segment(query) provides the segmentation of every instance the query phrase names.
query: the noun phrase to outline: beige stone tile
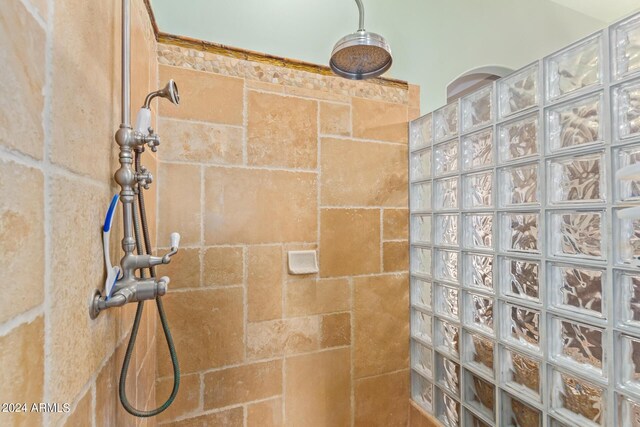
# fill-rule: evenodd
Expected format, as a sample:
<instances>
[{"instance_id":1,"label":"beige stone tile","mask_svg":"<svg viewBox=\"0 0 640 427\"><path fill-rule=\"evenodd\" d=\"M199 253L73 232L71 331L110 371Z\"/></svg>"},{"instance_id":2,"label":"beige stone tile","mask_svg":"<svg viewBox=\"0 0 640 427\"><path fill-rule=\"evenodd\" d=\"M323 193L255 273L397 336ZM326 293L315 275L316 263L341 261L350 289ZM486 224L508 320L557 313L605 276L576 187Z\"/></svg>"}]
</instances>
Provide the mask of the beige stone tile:
<instances>
[{"instance_id":1,"label":"beige stone tile","mask_svg":"<svg viewBox=\"0 0 640 427\"><path fill-rule=\"evenodd\" d=\"M0 324L5 321L42 303L43 299L44 267L44 180L41 170L24 166L8 161L0 161L0 267L3 277L8 278L3 285L3 297L0 301Z\"/></svg>"},{"instance_id":2,"label":"beige stone tile","mask_svg":"<svg viewBox=\"0 0 640 427\"><path fill-rule=\"evenodd\" d=\"M409 399L409 370L404 370L397 372L369 378L360 379L355 381L355 426L370 427L406 427L408 422L407 403Z\"/></svg>"},{"instance_id":3,"label":"beige stone tile","mask_svg":"<svg viewBox=\"0 0 640 427\"><path fill-rule=\"evenodd\" d=\"M165 307L178 354L180 358L180 370L185 374L209 369L240 362L243 358L244 349L243 342L244 331L243 326L243 291L239 288L216 288L173 293L169 293L164 297ZM160 376L172 376L171 362L164 351L158 351L158 372ZM158 337L162 336L159 330Z\"/></svg>"},{"instance_id":4,"label":"beige stone tile","mask_svg":"<svg viewBox=\"0 0 640 427\"><path fill-rule=\"evenodd\" d=\"M409 290L408 276L406 273L381 276L354 278L354 347L354 374L356 378L381 374L406 368L408 364L409 332L408 290ZM378 320L385 319L384 323Z\"/></svg>"},{"instance_id":5,"label":"beige stone tile","mask_svg":"<svg viewBox=\"0 0 640 427\"><path fill-rule=\"evenodd\" d=\"M290 168L315 169L317 158L317 102L299 98L283 96L267 93L248 91L247 112L248 117L247 132L247 147L248 163L252 165L289 167Z\"/></svg>"},{"instance_id":6,"label":"beige stone tile","mask_svg":"<svg viewBox=\"0 0 640 427\"><path fill-rule=\"evenodd\" d=\"M283 278L282 251L282 246L252 246L248 248L247 268L248 272L247 285L248 321L253 322L277 319L282 317L282 282Z\"/></svg>"},{"instance_id":7,"label":"beige stone tile","mask_svg":"<svg viewBox=\"0 0 640 427\"><path fill-rule=\"evenodd\" d=\"M279 93L284 93L284 85L282 84L264 82L256 80L251 79L247 79L245 82L246 87L250 89L254 89L262 91L272 92Z\"/></svg>"},{"instance_id":8,"label":"beige stone tile","mask_svg":"<svg viewBox=\"0 0 640 427\"><path fill-rule=\"evenodd\" d=\"M420 108L420 86L411 84L409 84L408 95L408 107L411 108Z\"/></svg>"},{"instance_id":9,"label":"beige stone tile","mask_svg":"<svg viewBox=\"0 0 640 427\"><path fill-rule=\"evenodd\" d=\"M323 315L321 320L322 324L321 331L322 335L321 342L321 347L325 348L348 345L351 343L351 313L336 313L334 314Z\"/></svg>"},{"instance_id":10,"label":"beige stone tile","mask_svg":"<svg viewBox=\"0 0 640 427\"><path fill-rule=\"evenodd\" d=\"M17 150L40 160L43 156L43 144L44 134L42 122L42 115L44 104L43 88L45 79L45 56L46 38L44 30L25 8L20 0L5 0L0 11L0 61L3 73L0 83L0 91L5 99L0 105L0 145Z\"/></svg>"},{"instance_id":11,"label":"beige stone tile","mask_svg":"<svg viewBox=\"0 0 640 427\"><path fill-rule=\"evenodd\" d=\"M408 120L411 121L416 119L420 117L421 115L420 109L418 108L409 108L408 111Z\"/></svg>"},{"instance_id":12,"label":"beige stone tile","mask_svg":"<svg viewBox=\"0 0 640 427\"><path fill-rule=\"evenodd\" d=\"M205 173L205 241L207 245L230 243L244 243L248 244L282 242L291 241L296 242L315 241L317 226L317 195L316 174L266 170L257 170L209 167Z\"/></svg>"},{"instance_id":13,"label":"beige stone tile","mask_svg":"<svg viewBox=\"0 0 640 427\"><path fill-rule=\"evenodd\" d=\"M351 109L350 105L324 102L320 102L320 133L322 134L347 136L351 134Z\"/></svg>"},{"instance_id":14,"label":"beige stone tile","mask_svg":"<svg viewBox=\"0 0 640 427\"><path fill-rule=\"evenodd\" d=\"M94 289L104 289L104 279L103 251L100 233L104 218L104 210L111 199L108 188L100 188L80 178L70 178L66 176L54 175L51 180L51 249L51 288L50 315L48 321L52 325L74 325L74 327L52 327L50 333L50 370L56 373L48 383L47 393L60 401L72 402L89 379L96 373L106 356L114 350L117 329L114 321L119 310L102 313L95 321L88 317L88 301ZM78 348L84 349L82 358L78 357ZM87 206L101 207L94 209L78 208ZM61 414L50 414L54 418L61 418Z\"/></svg>"},{"instance_id":15,"label":"beige stone tile","mask_svg":"<svg viewBox=\"0 0 640 427\"><path fill-rule=\"evenodd\" d=\"M116 413L116 426L133 427L137 426L137 418L127 412L122 405L119 399L118 386L119 388L120 372L124 359L128 341L128 339L120 344L116 349L115 358L116 373L115 375L116 387L115 396L117 400L115 407ZM135 373L132 372L137 369L137 360L134 355L131 360L130 371L130 375L127 375L126 390L126 394L130 402L137 406L137 387L138 383Z\"/></svg>"},{"instance_id":16,"label":"beige stone tile","mask_svg":"<svg viewBox=\"0 0 640 427\"><path fill-rule=\"evenodd\" d=\"M63 424L63 427L67 427L88 426L92 424L92 419L93 415L92 408L92 401L91 390L88 390L84 395L79 401L76 406L67 418Z\"/></svg>"},{"instance_id":17,"label":"beige stone tile","mask_svg":"<svg viewBox=\"0 0 640 427\"><path fill-rule=\"evenodd\" d=\"M0 338L0 359L2 363L0 367L0 380L3 385L0 389L0 401L5 403L38 402L43 402L44 364L44 321L42 315L30 323L22 324ZM0 414L0 422L4 425L14 425L19 426L40 425L42 418L40 413L6 413Z\"/></svg>"},{"instance_id":18,"label":"beige stone tile","mask_svg":"<svg viewBox=\"0 0 640 427\"><path fill-rule=\"evenodd\" d=\"M282 401L281 397L276 399L272 399L247 405L247 427L283 427L282 410Z\"/></svg>"},{"instance_id":19,"label":"beige stone tile","mask_svg":"<svg viewBox=\"0 0 640 427\"><path fill-rule=\"evenodd\" d=\"M175 79L180 95L180 104L176 106L168 102L159 103L159 116L183 119L188 119L223 124L242 125L243 117L243 91L244 83L243 79L207 72L191 70L184 68L159 65L159 74L161 83L171 79Z\"/></svg>"},{"instance_id":20,"label":"beige stone tile","mask_svg":"<svg viewBox=\"0 0 640 427\"><path fill-rule=\"evenodd\" d=\"M359 138L401 143L407 143L408 137L407 106L393 103L371 100L360 98L352 98L352 131L354 137Z\"/></svg>"},{"instance_id":21,"label":"beige stone tile","mask_svg":"<svg viewBox=\"0 0 640 427\"><path fill-rule=\"evenodd\" d=\"M409 427L439 427L442 425L434 417L417 407L417 405L410 400L409 407Z\"/></svg>"},{"instance_id":22,"label":"beige stone tile","mask_svg":"<svg viewBox=\"0 0 640 427\"><path fill-rule=\"evenodd\" d=\"M156 358L157 356L155 346L145 346L147 347L144 355L138 356L136 365L139 367L136 373L137 386L136 384L136 397L137 407L141 408L145 408L148 401L151 390L155 388L156 364ZM164 341L164 336L162 336L162 340ZM140 344L140 348L144 347Z\"/></svg>"},{"instance_id":23,"label":"beige stone tile","mask_svg":"<svg viewBox=\"0 0 640 427\"><path fill-rule=\"evenodd\" d=\"M409 224L409 216L408 209L383 209L383 240L407 240L409 231L408 222Z\"/></svg>"},{"instance_id":24,"label":"beige stone tile","mask_svg":"<svg viewBox=\"0 0 640 427\"><path fill-rule=\"evenodd\" d=\"M407 271L409 267L409 246L407 241L401 242L383 242L383 270L386 272L403 271Z\"/></svg>"},{"instance_id":25,"label":"beige stone tile","mask_svg":"<svg viewBox=\"0 0 640 427\"><path fill-rule=\"evenodd\" d=\"M193 374L181 375L179 391L176 398L169 408L158 415L158 422L163 422L172 420L183 417L188 414L197 412L200 400L200 373ZM173 387L174 381L173 376L156 380L156 391L158 404L166 401L170 395ZM165 353L164 357L167 357Z\"/></svg>"},{"instance_id":26,"label":"beige stone tile","mask_svg":"<svg viewBox=\"0 0 640 427\"><path fill-rule=\"evenodd\" d=\"M200 279L200 248L180 248L177 254L172 257L171 262L158 268L158 272L171 278L170 289L196 288L201 286ZM158 249L159 254L167 252L170 248Z\"/></svg>"},{"instance_id":27,"label":"beige stone tile","mask_svg":"<svg viewBox=\"0 0 640 427\"><path fill-rule=\"evenodd\" d=\"M192 245L200 243L201 216L200 203L201 167L194 165L167 163L162 162L160 166L158 187L159 191L158 197L159 201L158 212L158 238L159 242L168 241L171 232L180 232L182 245Z\"/></svg>"},{"instance_id":28,"label":"beige stone tile","mask_svg":"<svg viewBox=\"0 0 640 427\"><path fill-rule=\"evenodd\" d=\"M407 148L400 145L384 144L342 139L323 138L321 150L321 204L327 206L377 206L406 207L408 202L408 183Z\"/></svg>"},{"instance_id":29,"label":"beige stone tile","mask_svg":"<svg viewBox=\"0 0 640 427\"><path fill-rule=\"evenodd\" d=\"M87 3L82 0L70 0L56 4L54 12L51 75L51 146L50 157L52 162L107 183L111 178L111 155L114 144L114 135L120 121L116 98L115 71L116 64L115 45L119 43L116 35L115 8L112 2L95 2Z\"/></svg>"},{"instance_id":30,"label":"beige stone tile","mask_svg":"<svg viewBox=\"0 0 640 427\"><path fill-rule=\"evenodd\" d=\"M295 427L301 426L310 427L345 426L350 424L351 405L350 394L351 387L350 372L350 352L349 348L343 348L287 358L285 362L285 404L286 416L285 425Z\"/></svg>"},{"instance_id":31,"label":"beige stone tile","mask_svg":"<svg viewBox=\"0 0 640 427\"><path fill-rule=\"evenodd\" d=\"M301 317L289 319L267 321L247 324L247 357L250 359L263 359L270 358L287 354L292 354L311 351L319 349L320 333L320 325L319 318L315 316L313 317Z\"/></svg>"},{"instance_id":32,"label":"beige stone tile","mask_svg":"<svg viewBox=\"0 0 640 427\"><path fill-rule=\"evenodd\" d=\"M145 321L148 331L148 341L147 345L150 349L153 346L157 348L158 344L164 346L164 336L161 334L159 340L156 340L157 324L159 322L159 318L156 303L146 304L144 312L147 318L146 323ZM155 344L152 343L155 339Z\"/></svg>"},{"instance_id":33,"label":"beige stone tile","mask_svg":"<svg viewBox=\"0 0 640 427\"><path fill-rule=\"evenodd\" d=\"M255 363L211 372L204 374L204 410L230 406L251 401L264 399L282 394L282 360Z\"/></svg>"},{"instance_id":34,"label":"beige stone tile","mask_svg":"<svg viewBox=\"0 0 640 427\"><path fill-rule=\"evenodd\" d=\"M285 85L285 93L292 95L307 98L312 98L320 100L325 100L329 101L336 102L348 103L350 100L350 96L343 94L326 90L317 89L313 89L305 87L301 87L290 85Z\"/></svg>"},{"instance_id":35,"label":"beige stone tile","mask_svg":"<svg viewBox=\"0 0 640 427\"><path fill-rule=\"evenodd\" d=\"M143 23L137 4L132 6L131 21L131 78L130 82L131 92L131 102L130 117L131 123L135 123L136 118L139 108L143 103L147 94L158 89L156 80L151 87L149 52L153 47L147 37L147 30L148 24ZM153 107L153 112L157 111L156 104ZM116 102L121 101L117 97ZM121 89L118 84L117 90Z\"/></svg>"},{"instance_id":36,"label":"beige stone tile","mask_svg":"<svg viewBox=\"0 0 640 427\"><path fill-rule=\"evenodd\" d=\"M321 209L320 258L320 276L342 276L375 273L380 271L380 211L376 209Z\"/></svg>"},{"instance_id":37,"label":"beige stone tile","mask_svg":"<svg viewBox=\"0 0 640 427\"><path fill-rule=\"evenodd\" d=\"M117 326L117 341L120 342L124 337L128 335L134 320L136 309L136 304L127 304L117 311L112 314L115 318ZM145 311L147 311L146 309L150 304L145 305ZM105 313L109 313L110 310Z\"/></svg>"},{"instance_id":38,"label":"beige stone tile","mask_svg":"<svg viewBox=\"0 0 640 427\"><path fill-rule=\"evenodd\" d=\"M186 121L164 118L159 118L159 132L162 137L163 143L159 151L159 155L163 161L184 161L214 164L241 164L243 160L243 129L238 127Z\"/></svg>"},{"instance_id":39,"label":"beige stone tile","mask_svg":"<svg viewBox=\"0 0 640 427\"><path fill-rule=\"evenodd\" d=\"M133 366L131 366L129 379L136 379L136 393L131 396L131 402L136 406L140 406L140 403L138 399L139 395L145 390L148 384L147 378L139 374L143 370L146 356L149 348L148 345L149 332L146 324L147 322L147 315L143 312L141 323L138 333L136 345L133 352L134 358ZM146 304L145 307L154 303L150 301L151 304Z\"/></svg>"},{"instance_id":40,"label":"beige stone tile","mask_svg":"<svg viewBox=\"0 0 640 427\"><path fill-rule=\"evenodd\" d=\"M116 425L116 406L120 404L118 397L118 388L119 372L116 372L116 356L112 355L108 360L98 374L96 381L96 407L95 411L96 427L110 427Z\"/></svg>"},{"instance_id":41,"label":"beige stone tile","mask_svg":"<svg viewBox=\"0 0 640 427\"><path fill-rule=\"evenodd\" d=\"M351 308L350 293L350 286L347 279L302 279L304 280L289 281L286 286L286 316L301 316L325 313L329 313L349 310Z\"/></svg>"},{"instance_id":42,"label":"beige stone tile","mask_svg":"<svg viewBox=\"0 0 640 427\"><path fill-rule=\"evenodd\" d=\"M158 248L157 233L157 224L156 209L158 201L158 193L159 189L157 183L152 183L149 189L143 191L143 196L145 204L145 209L148 227L150 234L151 248ZM145 154L142 159L142 166L146 167L155 180L158 176L158 163L155 155ZM170 244L170 237L162 235L159 242L161 246ZM121 242L119 239L116 246L119 250L121 246ZM115 180L111 182L115 187ZM118 238L121 239L121 234L118 234ZM114 190L114 193L120 189L118 185L118 190ZM152 153L151 151L147 151L147 153Z\"/></svg>"},{"instance_id":43,"label":"beige stone tile","mask_svg":"<svg viewBox=\"0 0 640 427\"><path fill-rule=\"evenodd\" d=\"M230 409L199 416L169 423L163 425L171 427L243 427L244 423L244 415L242 406Z\"/></svg>"},{"instance_id":44,"label":"beige stone tile","mask_svg":"<svg viewBox=\"0 0 640 427\"><path fill-rule=\"evenodd\" d=\"M225 286L242 284L243 280L243 252L242 247L212 247L204 249L204 263L203 286Z\"/></svg>"}]
</instances>

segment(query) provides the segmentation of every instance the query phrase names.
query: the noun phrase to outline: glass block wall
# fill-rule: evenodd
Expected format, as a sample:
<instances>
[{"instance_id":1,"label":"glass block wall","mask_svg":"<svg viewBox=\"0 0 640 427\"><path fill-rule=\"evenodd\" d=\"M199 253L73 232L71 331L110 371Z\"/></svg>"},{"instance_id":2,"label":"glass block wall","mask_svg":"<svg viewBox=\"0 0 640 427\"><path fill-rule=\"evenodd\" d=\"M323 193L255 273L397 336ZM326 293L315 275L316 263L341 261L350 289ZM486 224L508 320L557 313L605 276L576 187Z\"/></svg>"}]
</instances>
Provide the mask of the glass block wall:
<instances>
[{"instance_id":1,"label":"glass block wall","mask_svg":"<svg viewBox=\"0 0 640 427\"><path fill-rule=\"evenodd\" d=\"M411 335L412 399L447 426L640 426L640 224L640 219L620 219L619 210L640 204L640 181L617 180L616 170L640 161L640 15L636 15L528 66L411 123L410 151L411 269Z\"/></svg>"}]
</instances>

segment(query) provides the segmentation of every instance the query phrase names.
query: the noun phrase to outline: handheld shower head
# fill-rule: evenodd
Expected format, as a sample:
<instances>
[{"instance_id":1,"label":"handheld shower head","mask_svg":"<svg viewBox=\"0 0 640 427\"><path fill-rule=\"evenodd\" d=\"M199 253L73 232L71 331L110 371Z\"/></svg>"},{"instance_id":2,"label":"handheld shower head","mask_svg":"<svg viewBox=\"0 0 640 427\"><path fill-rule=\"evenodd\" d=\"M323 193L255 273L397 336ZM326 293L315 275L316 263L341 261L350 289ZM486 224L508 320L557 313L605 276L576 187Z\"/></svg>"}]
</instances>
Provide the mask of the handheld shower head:
<instances>
[{"instance_id":1,"label":"handheld shower head","mask_svg":"<svg viewBox=\"0 0 640 427\"><path fill-rule=\"evenodd\" d=\"M173 79L170 79L165 86L161 89L157 91L149 93L146 98L144 104L143 108L149 108L151 102L154 98L159 96L167 99L173 103L173 104L178 105L180 100L177 85Z\"/></svg>"},{"instance_id":2,"label":"handheld shower head","mask_svg":"<svg viewBox=\"0 0 640 427\"><path fill-rule=\"evenodd\" d=\"M170 79L165 86L161 89L150 93L146 96L144 104L137 114L135 127L136 131L143 134L148 131L151 125L151 119L150 102L156 97L160 97L165 98L172 102L173 104L178 105L180 100L177 86L174 80Z\"/></svg>"},{"instance_id":3,"label":"handheld shower head","mask_svg":"<svg viewBox=\"0 0 640 427\"><path fill-rule=\"evenodd\" d=\"M359 10L359 30L344 37L337 42L332 52L330 60L330 67L339 76L350 79L358 80L376 77L387 71L392 66L392 57L390 47L386 40L381 35L365 31L364 26L364 7L361 0L355 0Z\"/></svg>"}]
</instances>

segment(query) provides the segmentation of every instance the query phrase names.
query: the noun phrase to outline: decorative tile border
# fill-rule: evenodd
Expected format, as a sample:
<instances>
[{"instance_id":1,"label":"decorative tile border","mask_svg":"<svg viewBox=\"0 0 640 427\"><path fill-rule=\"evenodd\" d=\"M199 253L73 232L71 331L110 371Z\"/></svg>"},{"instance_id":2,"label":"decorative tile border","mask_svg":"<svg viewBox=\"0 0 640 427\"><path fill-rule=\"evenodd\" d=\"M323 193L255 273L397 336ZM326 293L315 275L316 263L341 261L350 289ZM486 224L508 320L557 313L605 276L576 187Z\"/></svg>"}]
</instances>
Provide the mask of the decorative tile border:
<instances>
[{"instance_id":1,"label":"decorative tile border","mask_svg":"<svg viewBox=\"0 0 640 427\"><path fill-rule=\"evenodd\" d=\"M379 84L380 78L375 83L367 82L346 80L337 76L321 74L295 68L291 64L279 59L268 60L267 56L263 56L264 61L257 61L255 55L246 60L217 52L213 53L203 48L185 47L173 44L168 44L160 37L158 47L158 59L160 64L177 66L269 83L325 93L334 95L351 96L403 104L408 104L408 85L405 83L394 85ZM204 47L206 42L201 42Z\"/></svg>"}]
</instances>

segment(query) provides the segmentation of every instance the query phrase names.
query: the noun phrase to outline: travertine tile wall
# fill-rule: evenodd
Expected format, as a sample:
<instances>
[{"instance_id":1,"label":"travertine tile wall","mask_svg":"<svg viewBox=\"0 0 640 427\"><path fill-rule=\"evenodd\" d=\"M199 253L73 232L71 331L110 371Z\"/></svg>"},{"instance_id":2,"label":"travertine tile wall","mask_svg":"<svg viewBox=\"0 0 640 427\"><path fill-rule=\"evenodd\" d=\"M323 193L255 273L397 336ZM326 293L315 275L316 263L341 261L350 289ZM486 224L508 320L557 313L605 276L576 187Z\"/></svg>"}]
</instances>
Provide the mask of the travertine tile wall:
<instances>
[{"instance_id":1,"label":"travertine tile wall","mask_svg":"<svg viewBox=\"0 0 640 427\"><path fill-rule=\"evenodd\" d=\"M175 46L159 44L159 81L175 78L181 90L181 106L160 105L158 128L165 139L159 158L158 242L166 242L171 231L180 230L185 245L172 265L172 287L165 301L182 368L181 394L173 407L159 417L160 424L180 426L211 425L240 426L407 426L409 414L408 301L407 120L418 115L418 91L342 79L241 60ZM303 276L288 275L286 260L287 250L314 249L319 252L320 274ZM158 347L158 399L170 393L171 369L165 351Z\"/></svg>"},{"instance_id":2,"label":"travertine tile wall","mask_svg":"<svg viewBox=\"0 0 640 427\"><path fill-rule=\"evenodd\" d=\"M0 80L0 204L0 270L2 298L0 304L0 402L11 403L70 403L71 413L0 413L0 426L39 426L118 426L155 424L154 420L137 420L125 414L117 402L117 383L120 366L135 307L108 311L93 322L88 316L88 302L93 289L102 287L104 278L101 227L106 207L116 189L111 178L118 164L113 135L119 123L119 67L120 1L42 0L3 0L0 4L0 62L3 76ZM157 61L155 41L147 13L141 0L133 0L132 27L132 97L134 105L141 104L144 96L157 82ZM131 368L129 396L140 407L154 404L155 340L155 313L148 303L147 313ZM120 225L116 226L112 247L119 248ZM149 155L144 162L155 171L155 159ZM149 203L154 204L155 194L149 194ZM115 249L112 259L120 259Z\"/></svg>"}]
</instances>

